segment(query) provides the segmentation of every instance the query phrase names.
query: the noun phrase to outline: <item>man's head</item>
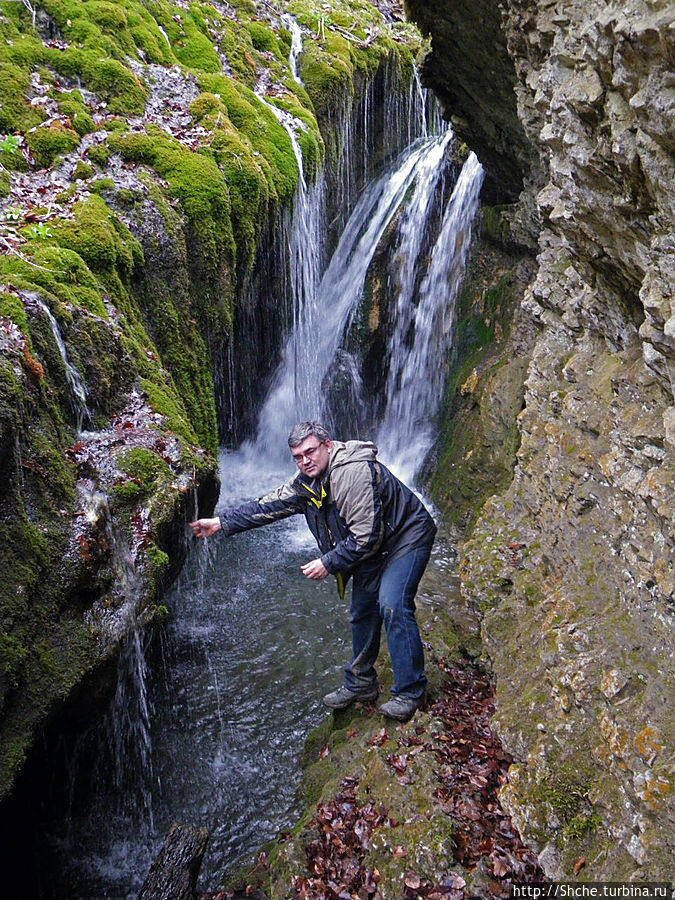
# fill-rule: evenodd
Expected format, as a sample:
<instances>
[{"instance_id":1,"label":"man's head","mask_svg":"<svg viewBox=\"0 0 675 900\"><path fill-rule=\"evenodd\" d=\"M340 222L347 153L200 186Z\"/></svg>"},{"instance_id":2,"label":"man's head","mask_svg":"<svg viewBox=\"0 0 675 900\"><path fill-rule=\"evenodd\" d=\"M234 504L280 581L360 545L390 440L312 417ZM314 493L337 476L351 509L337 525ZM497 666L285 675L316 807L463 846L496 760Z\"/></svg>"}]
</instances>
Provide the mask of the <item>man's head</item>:
<instances>
[{"instance_id":1,"label":"man's head","mask_svg":"<svg viewBox=\"0 0 675 900\"><path fill-rule=\"evenodd\" d=\"M323 424L315 421L308 421L297 424L291 431L288 438L288 443L295 460L302 472L313 478L320 477L327 469L331 450L333 443L329 433Z\"/></svg>"}]
</instances>

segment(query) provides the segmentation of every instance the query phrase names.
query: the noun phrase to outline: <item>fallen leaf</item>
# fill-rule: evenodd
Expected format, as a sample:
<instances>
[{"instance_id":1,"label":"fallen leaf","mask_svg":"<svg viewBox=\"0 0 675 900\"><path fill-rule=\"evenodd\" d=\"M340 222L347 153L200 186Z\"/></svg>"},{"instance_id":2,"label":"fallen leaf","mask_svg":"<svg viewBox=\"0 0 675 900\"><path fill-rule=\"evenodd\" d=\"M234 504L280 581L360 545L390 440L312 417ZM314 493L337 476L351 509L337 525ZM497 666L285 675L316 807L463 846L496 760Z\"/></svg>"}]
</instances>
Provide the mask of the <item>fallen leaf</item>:
<instances>
[{"instance_id":1,"label":"fallen leaf","mask_svg":"<svg viewBox=\"0 0 675 900\"><path fill-rule=\"evenodd\" d=\"M389 735L386 728L381 728L367 743L372 746L381 746L389 740Z\"/></svg>"},{"instance_id":2,"label":"fallen leaf","mask_svg":"<svg viewBox=\"0 0 675 900\"><path fill-rule=\"evenodd\" d=\"M581 856L576 861L574 865L573 871L576 876L580 871L586 864L587 860L585 857Z\"/></svg>"},{"instance_id":3,"label":"fallen leaf","mask_svg":"<svg viewBox=\"0 0 675 900\"><path fill-rule=\"evenodd\" d=\"M404 881L405 885L413 890L418 890L421 885L421 878L417 873L413 872L409 872L406 876Z\"/></svg>"}]
</instances>

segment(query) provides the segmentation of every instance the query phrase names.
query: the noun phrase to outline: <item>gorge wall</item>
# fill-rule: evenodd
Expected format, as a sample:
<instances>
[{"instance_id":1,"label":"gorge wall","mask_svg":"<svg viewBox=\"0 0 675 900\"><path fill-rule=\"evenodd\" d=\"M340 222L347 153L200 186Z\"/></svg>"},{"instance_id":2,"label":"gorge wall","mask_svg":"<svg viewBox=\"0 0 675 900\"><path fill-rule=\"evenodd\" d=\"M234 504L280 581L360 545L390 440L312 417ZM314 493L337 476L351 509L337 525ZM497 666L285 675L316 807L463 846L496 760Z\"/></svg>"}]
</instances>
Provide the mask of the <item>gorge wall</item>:
<instances>
[{"instance_id":1,"label":"gorge wall","mask_svg":"<svg viewBox=\"0 0 675 900\"><path fill-rule=\"evenodd\" d=\"M551 878L669 878L673 851L673 736L674 467L673 350L675 116L673 11L670 3L575 3L433 4L409 0L408 11L432 37L432 54L423 71L469 146L483 147L497 201L508 204L522 186L518 201L507 212L513 240L526 247L537 237L536 270L518 314L524 336L537 328L518 427L520 445L511 486L488 501L462 554L462 592L481 612L485 659L497 682L496 726L515 759L502 798ZM494 411L500 401L486 395L474 402ZM480 369L462 390L477 391Z\"/></svg>"}]
</instances>

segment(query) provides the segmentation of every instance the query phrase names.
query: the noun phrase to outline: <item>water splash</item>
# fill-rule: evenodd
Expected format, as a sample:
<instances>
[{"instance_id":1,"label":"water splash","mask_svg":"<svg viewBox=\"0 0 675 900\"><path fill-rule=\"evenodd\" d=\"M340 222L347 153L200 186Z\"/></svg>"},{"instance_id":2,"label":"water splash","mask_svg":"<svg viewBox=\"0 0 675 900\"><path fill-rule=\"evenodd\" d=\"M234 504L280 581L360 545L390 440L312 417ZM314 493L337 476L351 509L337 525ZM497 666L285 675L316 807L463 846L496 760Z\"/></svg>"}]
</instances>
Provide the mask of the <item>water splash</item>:
<instances>
[{"instance_id":1,"label":"water splash","mask_svg":"<svg viewBox=\"0 0 675 900\"><path fill-rule=\"evenodd\" d=\"M386 389L386 414L379 430L378 441L381 453L404 479L411 481L433 442L432 420L440 402L455 323L455 306L471 241L472 225L478 209L483 170L476 156L472 152L466 160L445 210L440 233L433 249L430 264L417 292L413 291L416 265L414 258L416 223L406 220L401 229L401 237L414 252L403 257L400 289L397 300L396 329L392 339L390 365Z\"/></svg>"}]
</instances>

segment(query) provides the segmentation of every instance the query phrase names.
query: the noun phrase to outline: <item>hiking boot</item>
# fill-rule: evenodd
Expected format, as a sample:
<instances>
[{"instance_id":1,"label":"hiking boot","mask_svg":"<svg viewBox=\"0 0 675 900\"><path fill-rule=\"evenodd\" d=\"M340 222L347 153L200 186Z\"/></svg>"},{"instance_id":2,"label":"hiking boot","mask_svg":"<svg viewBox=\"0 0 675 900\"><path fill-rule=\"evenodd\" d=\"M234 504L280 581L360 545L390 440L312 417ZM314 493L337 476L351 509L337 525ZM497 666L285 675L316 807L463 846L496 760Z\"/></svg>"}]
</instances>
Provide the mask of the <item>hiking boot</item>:
<instances>
[{"instance_id":1,"label":"hiking boot","mask_svg":"<svg viewBox=\"0 0 675 900\"><path fill-rule=\"evenodd\" d=\"M344 685L334 691L323 696L322 701L326 706L337 710L345 708L357 701L367 701L376 699L379 693L379 686L376 684L364 690L356 691L350 689Z\"/></svg>"},{"instance_id":2,"label":"hiking boot","mask_svg":"<svg viewBox=\"0 0 675 900\"><path fill-rule=\"evenodd\" d=\"M395 696L379 707L379 712L385 716L402 722L406 722L412 717L416 710L424 706L425 698L423 694L419 697L415 697Z\"/></svg>"}]
</instances>

